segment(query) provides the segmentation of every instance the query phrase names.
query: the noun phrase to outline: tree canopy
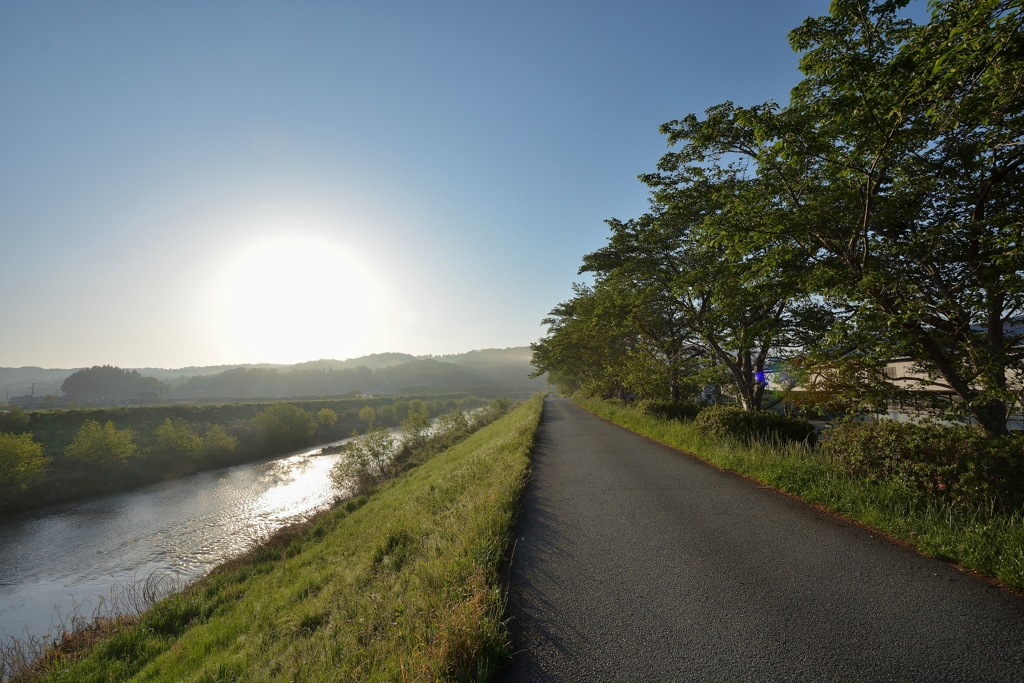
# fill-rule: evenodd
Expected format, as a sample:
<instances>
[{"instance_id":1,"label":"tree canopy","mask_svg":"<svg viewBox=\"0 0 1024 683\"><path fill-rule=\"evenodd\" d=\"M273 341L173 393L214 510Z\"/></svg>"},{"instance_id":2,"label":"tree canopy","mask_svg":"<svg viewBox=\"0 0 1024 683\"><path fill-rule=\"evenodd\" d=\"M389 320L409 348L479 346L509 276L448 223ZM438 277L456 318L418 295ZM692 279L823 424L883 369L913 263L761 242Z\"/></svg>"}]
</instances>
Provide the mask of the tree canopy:
<instances>
[{"instance_id":1,"label":"tree canopy","mask_svg":"<svg viewBox=\"0 0 1024 683\"><path fill-rule=\"evenodd\" d=\"M35 441L31 433L12 434L0 432L0 493L10 492L23 487L45 470L48 460L43 455L42 445Z\"/></svg>"},{"instance_id":2,"label":"tree canopy","mask_svg":"<svg viewBox=\"0 0 1024 683\"><path fill-rule=\"evenodd\" d=\"M75 459L92 464L106 466L119 465L136 453L136 445L134 441L134 432L130 429L117 429L113 422L109 421L102 425L94 420L85 420L72 442L65 449L65 454Z\"/></svg>"},{"instance_id":3,"label":"tree canopy","mask_svg":"<svg viewBox=\"0 0 1024 683\"><path fill-rule=\"evenodd\" d=\"M929 22L918 25L900 14L908 0L834 0L827 16L808 19L789 34L804 76L784 106L771 102L745 107L726 102L661 126L671 149L642 181L651 189L651 211L634 220L608 220L612 233L607 246L585 257L581 272L593 273L596 283L551 312L548 336L535 345L535 364L557 380L609 394L608 387L629 383L626 360L642 352L670 369L685 361L700 384L716 378L748 410L764 407L764 373L794 359L803 369L857 368L845 375L868 391L877 386L887 360L908 356L927 380L956 398L950 409L972 419L990 436L1006 434L1009 415L1020 406L1024 371L1024 260L1021 255L1024 146L1024 17L1018 3L1007 0L935 0ZM624 311L592 305L611 297L623 304ZM680 380L669 371L668 396Z\"/></svg>"}]
</instances>

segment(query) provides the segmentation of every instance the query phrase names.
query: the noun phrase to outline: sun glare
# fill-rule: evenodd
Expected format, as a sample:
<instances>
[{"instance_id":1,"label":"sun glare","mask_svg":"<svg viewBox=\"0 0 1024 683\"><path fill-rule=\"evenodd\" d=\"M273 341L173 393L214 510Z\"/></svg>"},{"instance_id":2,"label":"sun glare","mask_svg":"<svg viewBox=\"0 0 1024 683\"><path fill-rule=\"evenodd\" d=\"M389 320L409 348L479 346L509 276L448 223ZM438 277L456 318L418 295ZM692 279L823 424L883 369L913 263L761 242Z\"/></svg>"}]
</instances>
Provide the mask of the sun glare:
<instances>
[{"instance_id":1,"label":"sun glare","mask_svg":"<svg viewBox=\"0 0 1024 683\"><path fill-rule=\"evenodd\" d=\"M339 246L323 240L299 237L271 238L248 245L231 258L222 280L215 324L225 355L238 361L291 363L322 358L344 358L359 352L373 325L375 287L367 270L355 255Z\"/></svg>"}]
</instances>

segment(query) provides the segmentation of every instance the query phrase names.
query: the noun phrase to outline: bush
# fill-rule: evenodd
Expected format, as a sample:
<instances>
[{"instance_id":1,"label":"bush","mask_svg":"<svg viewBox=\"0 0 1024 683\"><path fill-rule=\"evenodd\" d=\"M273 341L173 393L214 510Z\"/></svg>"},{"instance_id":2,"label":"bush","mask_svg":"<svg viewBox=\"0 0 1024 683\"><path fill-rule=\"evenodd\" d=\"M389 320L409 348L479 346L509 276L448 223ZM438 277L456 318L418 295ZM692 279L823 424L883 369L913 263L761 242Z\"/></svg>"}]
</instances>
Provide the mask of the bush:
<instances>
[{"instance_id":1,"label":"bush","mask_svg":"<svg viewBox=\"0 0 1024 683\"><path fill-rule=\"evenodd\" d=\"M743 441L760 438L789 442L804 442L813 445L816 440L816 433L814 428L806 419L786 417L771 411L745 411L739 407L729 406L712 406L701 410L694 420L694 425L706 435L716 437L731 437Z\"/></svg>"},{"instance_id":2,"label":"bush","mask_svg":"<svg viewBox=\"0 0 1024 683\"><path fill-rule=\"evenodd\" d=\"M281 402L273 404L253 418L252 423L262 448L269 452L279 452L292 448L299 448L309 445L314 439L316 423L312 414L292 404Z\"/></svg>"},{"instance_id":3,"label":"bush","mask_svg":"<svg viewBox=\"0 0 1024 683\"><path fill-rule=\"evenodd\" d=\"M384 427L375 427L362 436L356 436L344 447L343 456L333 467L330 476L335 487L344 495L358 495L385 479L402 471L421 464L435 455L444 451L508 413L513 405L508 399L500 398L493 401L483 409L469 416L458 408L439 416L432 429L428 413L410 411L402 426L402 436L399 442Z\"/></svg>"},{"instance_id":4,"label":"bush","mask_svg":"<svg viewBox=\"0 0 1024 683\"><path fill-rule=\"evenodd\" d=\"M395 438L383 427L371 428L366 434L355 438L347 444L342 456L332 469L330 475L335 487L352 495L363 493L386 477L392 460L397 450Z\"/></svg>"},{"instance_id":5,"label":"bush","mask_svg":"<svg viewBox=\"0 0 1024 683\"><path fill-rule=\"evenodd\" d=\"M1020 502L1024 480L1024 437L1016 435L994 439L985 437L975 429L965 426L948 426L932 423L911 424L892 421L872 422L848 420L837 422L826 432L821 445L823 453L836 460L850 473L876 480L886 479L899 482L916 491L937 495L952 502L984 503L994 498L1006 504Z\"/></svg>"},{"instance_id":6,"label":"bush","mask_svg":"<svg viewBox=\"0 0 1024 683\"><path fill-rule=\"evenodd\" d=\"M429 417L426 412L410 411L407 417L401 424L404 444L412 449L419 447L426 439L430 431L431 426Z\"/></svg>"},{"instance_id":7,"label":"bush","mask_svg":"<svg viewBox=\"0 0 1024 683\"><path fill-rule=\"evenodd\" d=\"M637 406L641 412L650 416L678 420L694 420L705 406L690 402L676 402L647 399L638 402Z\"/></svg>"},{"instance_id":8,"label":"bush","mask_svg":"<svg viewBox=\"0 0 1024 683\"><path fill-rule=\"evenodd\" d=\"M71 457L91 464L108 465L122 463L136 452L133 430L129 429L117 430L111 420L102 426L95 420L86 420L82 425L74 440L65 449L65 454Z\"/></svg>"},{"instance_id":9,"label":"bush","mask_svg":"<svg viewBox=\"0 0 1024 683\"><path fill-rule=\"evenodd\" d=\"M0 492L11 491L22 488L45 469L48 460L42 454L42 445L34 441L32 433L15 434L0 433Z\"/></svg>"},{"instance_id":10,"label":"bush","mask_svg":"<svg viewBox=\"0 0 1024 683\"><path fill-rule=\"evenodd\" d=\"M16 406L6 411L0 411L0 432L5 432L22 433L28 429L30 421L30 416L24 410Z\"/></svg>"},{"instance_id":11,"label":"bush","mask_svg":"<svg viewBox=\"0 0 1024 683\"><path fill-rule=\"evenodd\" d=\"M434 426L433 435L444 438L447 441L455 443L463 438L470 432L470 426L463 411L454 408L450 413L446 413L439 416Z\"/></svg>"},{"instance_id":12,"label":"bush","mask_svg":"<svg viewBox=\"0 0 1024 683\"><path fill-rule=\"evenodd\" d=\"M237 444L237 438L228 434L220 424L213 424L203 438L203 451L206 456L211 457L224 457L234 452Z\"/></svg>"}]
</instances>

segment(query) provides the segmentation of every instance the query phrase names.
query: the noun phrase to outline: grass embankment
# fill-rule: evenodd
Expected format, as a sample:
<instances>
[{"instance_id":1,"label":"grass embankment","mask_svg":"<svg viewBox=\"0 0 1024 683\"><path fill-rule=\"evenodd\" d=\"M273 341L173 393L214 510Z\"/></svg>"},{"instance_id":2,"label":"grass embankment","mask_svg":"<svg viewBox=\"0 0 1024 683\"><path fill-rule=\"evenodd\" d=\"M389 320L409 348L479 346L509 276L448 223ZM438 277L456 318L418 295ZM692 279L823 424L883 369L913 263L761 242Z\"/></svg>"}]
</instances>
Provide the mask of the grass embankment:
<instances>
[{"instance_id":1,"label":"grass embankment","mask_svg":"<svg viewBox=\"0 0 1024 683\"><path fill-rule=\"evenodd\" d=\"M949 504L907 489L894 482L872 481L851 475L816 451L800 444L754 443L749 445L728 439L715 439L704 436L690 423L647 416L636 409L593 399L574 397L575 402L592 413L637 433L686 451L723 469L739 473L907 542L925 554L952 561L962 566L993 578L1014 589L1024 590L1024 515L1022 511Z\"/></svg>"},{"instance_id":2,"label":"grass embankment","mask_svg":"<svg viewBox=\"0 0 1024 683\"><path fill-rule=\"evenodd\" d=\"M50 653L47 670L38 680L53 681L351 681L487 680L507 647L497 572L509 539L514 511L528 472L529 456L543 401L539 396L459 444L366 495L322 515L289 539L265 544L247 557L223 566L183 592L158 603L132 625L121 628L76 657Z\"/></svg>"}]
</instances>

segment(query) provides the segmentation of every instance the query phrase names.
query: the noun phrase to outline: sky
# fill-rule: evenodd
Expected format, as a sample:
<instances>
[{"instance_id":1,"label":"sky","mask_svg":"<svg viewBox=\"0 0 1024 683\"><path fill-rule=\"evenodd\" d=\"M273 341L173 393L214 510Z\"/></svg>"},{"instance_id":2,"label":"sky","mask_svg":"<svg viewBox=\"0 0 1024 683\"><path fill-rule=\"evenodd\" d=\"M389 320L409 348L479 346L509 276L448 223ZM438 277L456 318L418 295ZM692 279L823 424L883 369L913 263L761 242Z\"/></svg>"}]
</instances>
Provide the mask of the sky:
<instances>
[{"instance_id":1,"label":"sky","mask_svg":"<svg viewBox=\"0 0 1024 683\"><path fill-rule=\"evenodd\" d=\"M542 318L569 295L583 255L602 246L608 234L604 219L639 216L648 204L637 175L651 170L667 149L658 125L729 99L744 106L772 99L783 103L801 75L785 34L807 17L827 13L826 0L681 0L674 2L380 2L0 2L0 366L82 367L100 364L158 367L267 362L286 363L396 351L421 355L526 345L543 335Z\"/></svg>"}]
</instances>

